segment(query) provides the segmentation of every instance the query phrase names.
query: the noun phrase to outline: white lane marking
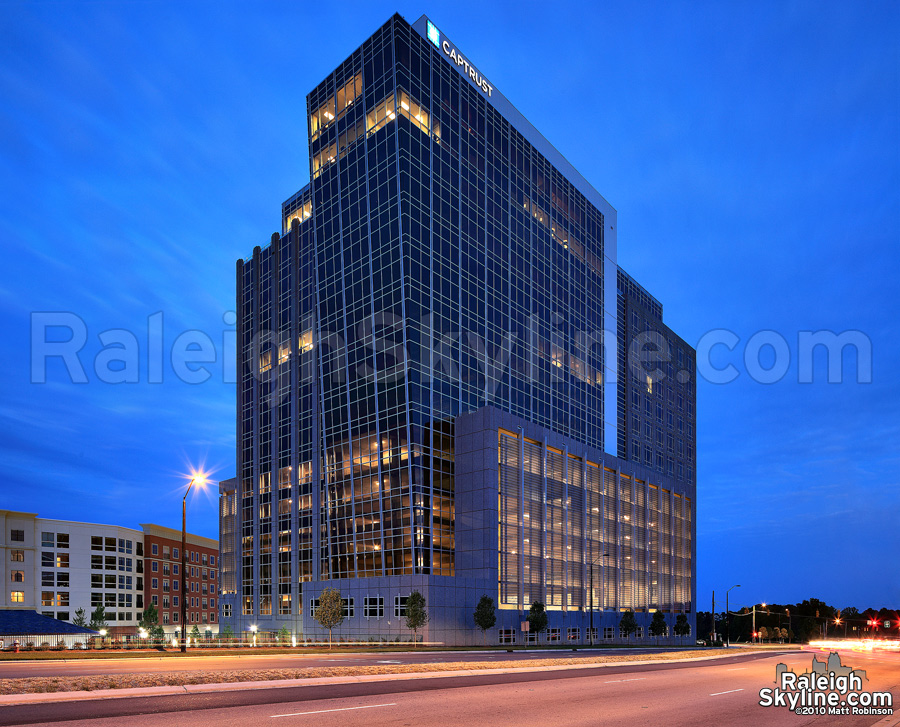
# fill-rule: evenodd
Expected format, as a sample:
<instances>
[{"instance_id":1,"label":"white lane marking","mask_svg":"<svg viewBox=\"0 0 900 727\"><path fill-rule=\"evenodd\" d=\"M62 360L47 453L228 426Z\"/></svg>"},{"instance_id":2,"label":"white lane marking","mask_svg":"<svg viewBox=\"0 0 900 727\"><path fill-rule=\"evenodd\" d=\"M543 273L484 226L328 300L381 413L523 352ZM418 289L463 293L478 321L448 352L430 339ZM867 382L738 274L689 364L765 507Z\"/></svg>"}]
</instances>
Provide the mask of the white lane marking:
<instances>
[{"instance_id":1,"label":"white lane marking","mask_svg":"<svg viewBox=\"0 0 900 727\"><path fill-rule=\"evenodd\" d=\"M733 668L727 669L728 671L735 670L742 670L747 668L745 667L736 667L738 668Z\"/></svg>"},{"instance_id":2,"label":"white lane marking","mask_svg":"<svg viewBox=\"0 0 900 727\"><path fill-rule=\"evenodd\" d=\"M740 689L736 689L725 691L723 692L710 694L709 696L716 696L724 694L732 693L741 691L745 690L742 688Z\"/></svg>"},{"instance_id":3,"label":"white lane marking","mask_svg":"<svg viewBox=\"0 0 900 727\"><path fill-rule=\"evenodd\" d=\"M628 682L633 681L644 680L647 678L633 678L629 679L626 679L614 680L603 682L606 683L613 683Z\"/></svg>"},{"instance_id":4,"label":"white lane marking","mask_svg":"<svg viewBox=\"0 0 900 727\"><path fill-rule=\"evenodd\" d=\"M401 661L387 660L378 660L380 661L376 661L376 663L383 664L399 664L403 663Z\"/></svg>"},{"instance_id":5,"label":"white lane marking","mask_svg":"<svg viewBox=\"0 0 900 727\"><path fill-rule=\"evenodd\" d=\"M343 711L347 711L371 708L392 706L396 706L396 703L389 703L391 704L368 705L352 707L331 709L325 710L312 711L300 713L283 714L279 715L272 715L271 718L294 716L299 716Z\"/></svg>"}]
</instances>

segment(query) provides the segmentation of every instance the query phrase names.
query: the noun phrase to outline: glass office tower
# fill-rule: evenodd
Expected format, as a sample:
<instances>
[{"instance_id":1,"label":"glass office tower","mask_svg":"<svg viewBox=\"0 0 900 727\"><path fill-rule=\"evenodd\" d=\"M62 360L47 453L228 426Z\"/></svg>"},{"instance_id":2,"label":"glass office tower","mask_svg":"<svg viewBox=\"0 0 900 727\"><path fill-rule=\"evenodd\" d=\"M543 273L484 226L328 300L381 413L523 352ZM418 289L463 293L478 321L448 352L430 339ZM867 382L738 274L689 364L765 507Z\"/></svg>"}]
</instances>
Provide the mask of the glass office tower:
<instances>
[{"instance_id":1,"label":"glass office tower","mask_svg":"<svg viewBox=\"0 0 900 727\"><path fill-rule=\"evenodd\" d=\"M522 640L517 627L531 600L542 600L550 609L551 639L588 640L588 622L614 640L621 612L633 608L645 628L652 610L693 616L695 503L693 350L662 324L662 307L616 265L616 212L425 16L412 25L395 15L307 96L310 183L282 204L282 232L237 264L238 357L237 476L222 488L222 516L233 551L222 554L236 574L222 598L222 621L237 630L288 628L301 639L324 635L311 616L323 587L338 587L347 602L344 637L409 637L402 621L406 597L415 589L425 594L431 616L424 638L441 643L475 641L472 612L481 594L491 595L500 608L497 639Z\"/></svg>"}]
</instances>

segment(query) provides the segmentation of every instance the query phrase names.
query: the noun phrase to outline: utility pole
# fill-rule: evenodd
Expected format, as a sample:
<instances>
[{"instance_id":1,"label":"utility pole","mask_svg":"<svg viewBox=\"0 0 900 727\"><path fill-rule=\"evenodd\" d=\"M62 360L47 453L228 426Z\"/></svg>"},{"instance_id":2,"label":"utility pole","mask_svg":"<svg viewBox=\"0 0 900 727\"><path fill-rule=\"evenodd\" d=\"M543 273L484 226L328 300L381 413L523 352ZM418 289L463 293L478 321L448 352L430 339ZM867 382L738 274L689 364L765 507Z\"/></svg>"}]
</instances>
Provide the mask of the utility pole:
<instances>
[{"instance_id":1,"label":"utility pole","mask_svg":"<svg viewBox=\"0 0 900 727\"><path fill-rule=\"evenodd\" d=\"M713 589L712 596L712 636L711 640L714 644L716 640L716 622L715 599L715 592Z\"/></svg>"}]
</instances>

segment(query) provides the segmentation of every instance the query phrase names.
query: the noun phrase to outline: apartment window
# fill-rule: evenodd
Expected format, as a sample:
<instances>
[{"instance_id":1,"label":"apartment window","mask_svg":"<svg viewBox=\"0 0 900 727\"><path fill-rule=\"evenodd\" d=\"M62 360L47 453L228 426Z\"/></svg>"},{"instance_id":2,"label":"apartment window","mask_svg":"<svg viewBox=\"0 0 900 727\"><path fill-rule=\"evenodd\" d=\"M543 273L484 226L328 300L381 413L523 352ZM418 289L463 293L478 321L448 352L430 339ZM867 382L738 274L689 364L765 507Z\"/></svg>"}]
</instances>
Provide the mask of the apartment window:
<instances>
[{"instance_id":1,"label":"apartment window","mask_svg":"<svg viewBox=\"0 0 900 727\"><path fill-rule=\"evenodd\" d=\"M178 623L179 621L179 614L176 610L176 612L173 612L173 621L174 623Z\"/></svg>"},{"instance_id":2,"label":"apartment window","mask_svg":"<svg viewBox=\"0 0 900 727\"><path fill-rule=\"evenodd\" d=\"M24 542L24 530L18 529L12 529L10 532L10 541L15 542Z\"/></svg>"},{"instance_id":3,"label":"apartment window","mask_svg":"<svg viewBox=\"0 0 900 727\"><path fill-rule=\"evenodd\" d=\"M70 612L66 611L57 612L56 618L61 621L70 621Z\"/></svg>"},{"instance_id":4,"label":"apartment window","mask_svg":"<svg viewBox=\"0 0 900 727\"><path fill-rule=\"evenodd\" d=\"M115 556L105 556L105 569L110 570L117 570L117 560Z\"/></svg>"},{"instance_id":5,"label":"apartment window","mask_svg":"<svg viewBox=\"0 0 900 727\"><path fill-rule=\"evenodd\" d=\"M216 556L212 555L211 554L209 561L209 565L211 566L215 566Z\"/></svg>"},{"instance_id":6,"label":"apartment window","mask_svg":"<svg viewBox=\"0 0 900 727\"><path fill-rule=\"evenodd\" d=\"M91 574L91 588L103 588L103 576L99 574Z\"/></svg>"},{"instance_id":7,"label":"apartment window","mask_svg":"<svg viewBox=\"0 0 900 727\"><path fill-rule=\"evenodd\" d=\"M12 570L11 573L11 581L15 583L24 583L24 571L18 570Z\"/></svg>"},{"instance_id":8,"label":"apartment window","mask_svg":"<svg viewBox=\"0 0 900 727\"><path fill-rule=\"evenodd\" d=\"M135 549L136 555L140 556L144 556L143 542L137 540Z\"/></svg>"},{"instance_id":9,"label":"apartment window","mask_svg":"<svg viewBox=\"0 0 900 727\"><path fill-rule=\"evenodd\" d=\"M51 591L42 591L41 596L41 606L54 606L54 593Z\"/></svg>"},{"instance_id":10,"label":"apartment window","mask_svg":"<svg viewBox=\"0 0 900 727\"><path fill-rule=\"evenodd\" d=\"M175 547L174 549L173 547L173 559L179 559L179 548Z\"/></svg>"},{"instance_id":11,"label":"apartment window","mask_svg":"<svg viewBox=\"0 0 900 727\"><path fill-rule=\"evenodd\" d=\"M91 592L91 607L94 608L103 604L103 594L99 592Z\"/></svg>"},{"instance_id":12,"label":"apartment window","mask_svg":"<svg viewBox=\"0 0 900 727\"><path fill-rule=\"evenodd\" d=\"M91 536L91 550L96 550L103 551L103 538L99 536Z\"/></svg>"},{"instance_id":13,"label":"apartment window","mask_svg":"<svg viewBox=\"0 0 900 727\"><path fill-rule=\"evenodd\" d=\"M116 545L117 541L115 537L105 537L105 546L104 548L105 552L116 552Z\"/></svg>"},{"instance_id":14,"label":"apartment window","mask_svg":"<svg viewBox=\"0 0 900 727\"><path fill-rule=\"evenodd\" d=\"M24 550L11 550L10 553L12 562L24 562Z\"/></svg>"},{"instance_id":15,"label":"apartment window","mask_svg":"<svg viewBox=\"0 0 900 727\"><path fill-rule=\"evenodd\" d=\"M151 561L151 571L155 573L158 572L158 565L159 565L157 561Z\"/></svg>"},{"instance_id":16,"label":"apartment window","mask_svg":"<svg viewBox=\"0 0 900 727\"><path fill-rule=\"evenodd\" d=\"M116 593L105 593L104 596L104 604L106 608L115 608L116 604Z\"/></svg>"},{"instance_id":17,"label":"apartment window","mask_svg":"<svg viewBox=\"0 0 900 727\"><path fill-rule=\"evenodd\" d=\"M173 580L173 590L177 592L178 590L179 592L179 581L177 580Z\"/></svg>"},{"instance_id":18,"label":"apartment window","mask_svg":"<svg viewBox=\"0 0 900 727\"><path fill-rule=\"evenodd\" d=\"M175 608L179 607L180 603L180 601L179 596L175 595L174 597L173 595L173 604Z\"/></svg>"},{"instance_id":19,"label":"apartment window","mask_svg":"<svg viewBox=\"0 0 900 727\"><path fill-rule=\"evenodd\" d=\"M560 641L560 633L562 631L558 628L549 628L547 631L547 640L553 642Z\"/></svg>"},{"instance_id":20,"label":"apartment window","mask_svg":"<svg viewBox=\"0 0 900 727\"><path fill-rule=\"evenodd\" d=\"M55 561L54 554L51 552L42 552L41 557L42 567L54 567Z\"/></svg>"},{"instance_id":21,"label":"apartment window","mask_svg":"<svg viewBox=\"0 0 900 727\"><path fill-rule=\"evenodd\" d=\"M355 613L354 606L354 598L342 598L343 612L344 618L350 618L354 617Z\"/></svg>"},{"instance_id":22,"label":"apartment window","mask_svg":"<svg viewBox=\"0 0 900 727\"><path fill-rule=\"evenodd\" d=\"M168 611L164 611L162 615L162 623L167 626L170 622L170 615ZM177 618L177 613L176 616Z\"/></svg>"},{"instance_id":23,"label":"apartment window","mask_svg":"<svg viewBox=\"0 0 900 727\"><path fill-rule=\"evenodd\" d=\"M91 569L103 570L103 556L97 555L91 555Z\"/></svg>"},{"instance_id":24,"label":"apartment window","mask_svg":"<svg viewBox=\"0 0 900 727\"><path fill-rule=\"evenodd\" d=\"M382 618L384 615L384 601L383 597L365 597L364 602L364 618Z\"/></svg>"},{"instance_id":25,"label":"apartment window","mask_svg":"<svg viewBox=\"0 0 900 727\"><path fill-rule=\"evenodd\" d=\"M168 562L164 562L166 563L163 563L163 575L167 576L170 575L170 565Z\"/></svg>"},{"instance_id":26,"label":"apartment window","mask_svg":"<svg viewBox=\"0 0 900 727\"><path fill-rule=\"evenodd\" d=\"M154 606L158 606L158 595L154 594L152 595L151 596L151 602Z\"/></svg>"},{"instance_id":27,"label":"apartment window","mask_svg":"<svg viewBox=\"0 0 900 727\"><path fill-rule=\"evenodd\" d=\"M152 578L151 581L151 588L154 589L158 589L158 578Z\"/></svg>"},{"instance_id":28,"label":"apartment window","mask_svg":"<svg viewBox=\"0 0 900 727\"><path fill-rule=\"evenodd\" d=\"M408 596L395 596L394 603L394 616L398 618L405 617L406 615L406 607L408 599Z\"/></svg>"},{"instance_id":29,"label":"apartment window","mask_svg":"<svg viewBox=\"0 0 900 727\"><path fill-rule=\"evenodd\" d=\"M112 589L116 588L116 575L105 574L104 579L105 577L105 588Z\"/></svg>"},{"instance_id":30,"label":"apartment window","mask_svg":"<svg viewBox=\"0 0 900 727\"><path fill-rule=\"evenodd\" d=\"M232 604L225 604L222 606L223 616L225 618L232 618Z\"/></svg>"},{"instance_id":31,"label":"apartment window","mask_svg":"<svg viewBox=\"0 0 900 727\"><path fill-rule=\"evenodd\" d=\"M55 541L55 533L51 532L42 532L42 547L47 548L53 548Z\"/></svg>"},{"instance_id":32,"label":"apartment window","mask_svg":"<svg viewBox=\"0 0 900 727\"><path fill-rule=\"evenodd\" d=\"M173 574L175 575L179 575L179 571L180 569L179 564L174 564L173 567Z\"/></svg>"},{"instance_id":33,"label":"apartment window","mask_svg":"<svg viewBox=\"0 0 900 727\"><path fill-rule=\"evenodd\" d=\"M59 606L69 606L69 592L58 592L57 594L56 605Z\"/></svg>"},{"instance_id":34,"label":"apartment window","mask_svg":"<svg viewBox=\"0 0 900 727\"><path fill-rule=\"evenodd\" d=\"M63 533L57 533L56 542L56 547L59 548L69 549L69 534Z\"/></svg>"},{"instance_id":35,"label":"apartment window","mask_svg":"<svg viewBox=\"0 0 900 727\"><path fill-rule=\"evenodd\" d=\"M170 598L167 594L162 597L162 608L166 609L170 608Z\"/></svg>"},{"instance_id":36,"label":"apartment window","mask_svg":"<svg viewBox=\"0 0 900 727\"><path fill-rule=\"evenodd\" d=\"M590 628L586 629L587 639L593 641L597 641L597 634L598 630L595 626L594 628Z\"/></svg>"},{"instance_id":37,"label":"apartment window","mask_svg":"<svg viewBox=\"0 0 900 727\"><path fill-rule=\"evenodd\" d=\"M69 553L61 553L56 555L56 568L69 568L70 558Z\"/></svg>"},{"instance_id":38,"label":"apartment window","mask_svg":"<svg viewBox=\"0 0 900 727\"><path fill-rule=\"evenodd\" d=\"M151 546L151 554L155 556L158 555L158 544L154 543Z\"/></svg>"},{"instance_id":39,"label":"apartment window","mask_svg":"<svg viewBox=\"0 0 900 727\"><path fill-rule=\"evenodd\" d=\"M516 643L516 631L513 629L500 629L499 634L499 644L512 644Z\"/></svg>"},{"instance_id":40,"label":"apartment window","mask_svg":"<svg viewBox=\"0 0 900 727\"><path fill-rule=\"evenodd\" d=\"M209 601L209 607L214 609L216 606L216 599L214 598L210 598Z\"/></svg>"},{"instance_id":41,"label":"apartment window","mask_svg":"<svg viewBox=\"0 0 900 727\"><path fill-rule=\"evenodd\" d=\"M314 618L315 612L319 606L319 599L310 599L310 603L309 616Z\"/></svg>"},{"instance_id":42,"label":"apartment window","mask_svg":"<svg viewBox=\"0 0 900 727\"><path fill-rule=\"evenodd\" d=\"M10 599L11 603L24 603L24 591L11 591Z\"/></svg>"},{"instance_id":43,"label":"apartment window","mask_svg":"<svg viewBox=\"0 0 900 727\"><path fill-rule=\"evenodd\" d=\"M163 592L169 592L170 589L168 580L163 580Z\"/></svg>"},{"instance_id":44,"label":"apartment window","mask_svg":"<svg viewBox=\"0 0 900 727\"><path fill-rule=\"evenodd\" d=\"M56 575L56 586L59 587L69 588L69 572L58 572Z\"/></svg>"},{"instance_id":45,"label":"apartment window","mask_svg":"<svg viewBox=\"0 0 900 727\"><path fill-rule=\"evenodd\" d=\"M580 628L567 628L567 640L572 641L580 641Z\"/></svg>"},{"instance_id":46,"label":"apartment window","mask_svg":"<svg viewBox=\"0 0 900 727\"><path fill-rule=\"evenodd\" d=\"M610 640L614 638L614 627L604 627L604 631L603 636L604 639L610 639Z\"/></svg>"},{"instance_id":47,"label":"apartment window","mask_svg":"<svg viewBox=\"0 0 900 727\"><path fill-rule=\"evenodd\" d=\"M208 558L206 553L202 554L202 565L205 566L208 564Z\"/></svg>"},{"instance_id":48,"label":"apartment window","mask_svg":"<svg viewBox=\"0 0 900 727\"><path fill-rule=\"evenodd\" d=\"M169 546L163 546L163 557L168 559L170 550Z\"/></svg>"},{"instance_id":49,"label":"apartment window","mask_svg":"<svg viewBox=\"0 0 900 727\"><path fill-rule=\"evenodd\" d=\"M49 587L54 587L55 583L55 575L53 571L42 571L41 580L42 586Z\"/></svg>"}]
</instances>

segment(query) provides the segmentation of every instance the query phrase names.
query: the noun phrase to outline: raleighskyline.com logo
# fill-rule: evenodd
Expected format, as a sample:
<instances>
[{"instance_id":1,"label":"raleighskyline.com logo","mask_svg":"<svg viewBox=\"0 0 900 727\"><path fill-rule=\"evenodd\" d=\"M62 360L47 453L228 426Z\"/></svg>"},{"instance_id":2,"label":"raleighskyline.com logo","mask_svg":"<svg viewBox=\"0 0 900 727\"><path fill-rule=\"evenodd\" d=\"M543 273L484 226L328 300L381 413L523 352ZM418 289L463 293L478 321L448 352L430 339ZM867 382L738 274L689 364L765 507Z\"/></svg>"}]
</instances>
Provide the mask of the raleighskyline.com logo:
<instances>
[{"instance_id":1,"label":"raleighskyline.com logo","mask_svg":"<svg viewBox=\"0 0 900 727\"><path fill-rule=\"evenodd\" d=\"M892 715L892 693L863 691L863 682L868 680L865 671L842 665L840 655L836 652L831 652L826 663L813 656L811 670L798 675L781 663L776 666L775 688L762 688L759 693L759 705L765 707L785 707L799 715Z\"/></svg>"}]
</instances>

